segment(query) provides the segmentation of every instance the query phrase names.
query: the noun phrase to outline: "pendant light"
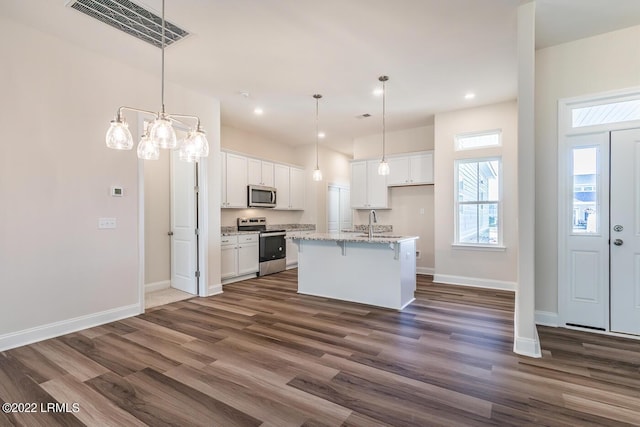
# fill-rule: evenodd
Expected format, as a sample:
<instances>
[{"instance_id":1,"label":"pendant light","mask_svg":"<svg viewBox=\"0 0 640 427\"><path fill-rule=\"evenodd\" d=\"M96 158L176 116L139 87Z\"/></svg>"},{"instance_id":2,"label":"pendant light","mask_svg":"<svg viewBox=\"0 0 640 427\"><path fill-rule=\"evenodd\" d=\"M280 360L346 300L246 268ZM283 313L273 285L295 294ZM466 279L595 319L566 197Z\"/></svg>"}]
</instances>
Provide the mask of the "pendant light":
<instances>
[{"instance_id":1,"label":"pendant light","mask_svg":"<svg viewBox=\"0 0 640 427\"><path fill-rule=\"evenodd\" d=\"M316 166L313 172L313 181L322 181L322 173L319 167L318 160L319 131L318 124L318 108L319 100L323 96L320 94L314 94L313 97L316 101Z\"/></svg>"},{"instance_id":2,"label":"pendant light","mask_svg":"<svg viewBox=\"0 0 640 427\"><path fill-rule=\"evenodd\" d=\"M390 169L385 157L385 152L386 138L385 131L386 133L385 124L385 112L386 104L385 106L386 90L385 83L389 80L389 76L380 76L379 79L383 84L382 95L383 100L382 107L382 158L378 168L378 175L389 175Z\"/></svg>"},{"instance_id":3,"label":"pendant light","mask_svg":"<svg viewBox=\"0 0 640 427\"><path fill-rule=\"evenodd\" d=\"M176 133L173 126L174 122L187 126L181 119L195 120L195 127L188 130L186 136L179 147L179 156L181 160L192 162L196 161L200 158L208 156L209 148L205 133L201 126L199 117L191 115L177 114L170 114L166 112L164 103L165 43L165 0L162 0L162 19L161 70L161 112L156 112L125 106L120 107L106 134L106 146L113 149L128 150L133 149L133 139L123 112L127 110L156 116L154 120L145 132L138 145L137 154L140 159L155 160L159 158L159 148L168 149L175 149L178 144Z\"/></svg>"}]
</instances>

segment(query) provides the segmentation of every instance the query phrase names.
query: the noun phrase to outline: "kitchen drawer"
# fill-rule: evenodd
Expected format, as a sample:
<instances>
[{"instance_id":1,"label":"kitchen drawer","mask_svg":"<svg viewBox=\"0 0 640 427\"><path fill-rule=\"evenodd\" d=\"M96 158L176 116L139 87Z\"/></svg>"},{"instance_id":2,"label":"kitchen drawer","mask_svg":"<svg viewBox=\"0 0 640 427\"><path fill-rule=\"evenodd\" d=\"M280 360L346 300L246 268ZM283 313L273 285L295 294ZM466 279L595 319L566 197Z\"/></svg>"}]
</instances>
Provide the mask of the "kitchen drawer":
<instances>
[{"instance_id":1,"label":"kitchen drawer","mask_svg":"<svg viewBox=\"0 0 640 427\"><path fill-rule=\"evenodd\" d=\"M259 235L257 234L245 234L243 235L238 235L238 243L249 243L253 242L257 243L259 240Z\"/></svg>"},{"instance_id":2,"label":"kitchen drawer","mask_svg":"<svg viewBox=\"0 0 640 427\"><path fill-rule=\"evenodd\" d=\"M237 245L238 243L238 236L236 235L233 235L229 236L222 236L221 241L221 246Z\"/></svg>"}]
</instances>

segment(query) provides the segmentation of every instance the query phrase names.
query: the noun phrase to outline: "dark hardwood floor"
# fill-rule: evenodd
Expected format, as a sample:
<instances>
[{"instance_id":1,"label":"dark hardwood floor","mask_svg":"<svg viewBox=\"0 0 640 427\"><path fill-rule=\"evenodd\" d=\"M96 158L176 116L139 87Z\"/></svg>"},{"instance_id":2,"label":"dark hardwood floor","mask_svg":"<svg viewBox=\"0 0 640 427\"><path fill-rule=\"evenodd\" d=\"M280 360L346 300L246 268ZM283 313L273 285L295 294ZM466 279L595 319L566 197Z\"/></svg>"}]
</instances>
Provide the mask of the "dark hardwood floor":
<instances>
[{"instance_id":1,"label":"dark hardwood floor","mask_svg":"<svg viewBox=\"0 0 640 427\"><path fill-rule=\"evenodd\" d=\"M28 413L0 413L0 425L39 426L69 425L112 426L166 425L241 426L419 426L506 425L592 426L640 425L640 342L561 329L538 327L544 357L538 360L513 354L513 293L433 284L428 276L419 276L415 302L401 312L296 294L296 269L226 286L222 295L206 298L194 298L149 310L146 314L0 353L0 403L35 403Z\"/></svg>"}]
</instances>

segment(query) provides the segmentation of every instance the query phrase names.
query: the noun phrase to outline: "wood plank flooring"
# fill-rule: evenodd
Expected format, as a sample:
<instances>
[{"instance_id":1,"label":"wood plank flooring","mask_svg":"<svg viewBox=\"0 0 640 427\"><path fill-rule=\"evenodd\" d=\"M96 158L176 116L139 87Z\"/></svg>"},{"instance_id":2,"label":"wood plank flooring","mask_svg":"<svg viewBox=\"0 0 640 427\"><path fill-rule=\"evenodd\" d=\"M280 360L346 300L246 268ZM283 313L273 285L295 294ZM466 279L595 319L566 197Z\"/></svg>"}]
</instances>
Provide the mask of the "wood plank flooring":
<instances>
[{"instance_id":1,"label":"wood plank flooring","mask_svg":"<svg viewBox=\"0 0 640 427\"><path fill-rule=\"evenodd\" d=\"M513 293L433 284L428 276L419 276L415 302L401 312L296 294L296 269L225 286L222 296L195 298L152 309L143 315L0 353L0 403L36 403L35 413L0 413L0 426L144 426L176 425L185 426L421 426L510 425L591 426L640 425L640 342L555 328L538 327L544 358L532 359L513 354ZM55 403L67 404L64 411L45 410Z\"/></svg>"}]
</instances>

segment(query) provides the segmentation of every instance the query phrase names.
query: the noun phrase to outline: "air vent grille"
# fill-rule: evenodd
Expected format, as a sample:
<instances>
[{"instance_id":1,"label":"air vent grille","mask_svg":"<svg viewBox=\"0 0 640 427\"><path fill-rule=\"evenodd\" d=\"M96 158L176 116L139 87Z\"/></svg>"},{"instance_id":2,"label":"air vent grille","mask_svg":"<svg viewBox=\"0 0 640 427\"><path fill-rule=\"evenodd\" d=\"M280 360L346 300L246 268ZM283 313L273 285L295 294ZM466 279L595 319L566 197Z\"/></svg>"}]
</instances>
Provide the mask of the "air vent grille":
<instances>
[{"instance_id":1,"label":"air vent grille","mask_svg":"<svg viewBox=\"0 0 640 427\"><path fill-rule=\"evenodd\" d=\"M72 0L66 4L74 9L159 48L162 48L162 18L154 13L128 0ZM165 22L165 47L189 35L187 31L169 22Z\"/></svg>"}]
</instances>

